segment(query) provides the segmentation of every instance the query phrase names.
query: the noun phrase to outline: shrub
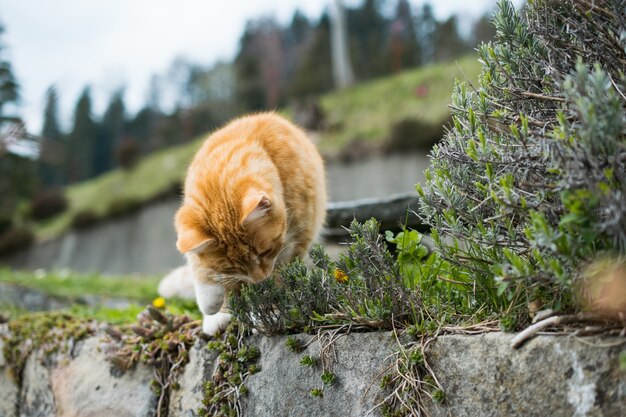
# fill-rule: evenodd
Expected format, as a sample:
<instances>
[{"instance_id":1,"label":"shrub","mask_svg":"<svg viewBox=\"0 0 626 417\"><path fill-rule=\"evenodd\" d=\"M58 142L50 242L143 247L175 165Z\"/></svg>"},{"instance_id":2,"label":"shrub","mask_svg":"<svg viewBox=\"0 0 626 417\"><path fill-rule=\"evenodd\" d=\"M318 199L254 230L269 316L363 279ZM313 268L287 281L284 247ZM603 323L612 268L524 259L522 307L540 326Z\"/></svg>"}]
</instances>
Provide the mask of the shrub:
<instances>
[{"instance_id":1,"label":"shrub","mask_svg":"<svg viewBox=\"0 0 626 417\"><path fill-rule=\"evenodd\" d=\"M67 209L68 205L67 199L62 189L58 188L50 188L36 194L32 200L30 210L30 216L36 220L43 220L51 218L61 213Z\"/></svg>"},{"instance_id":2,"label":"shrub","mask_svg":"<svg viewBox=\"0 0 626 417\"><path fill-rule=\"evenodd\" d=\"M34 241L34 234L30 229L23 227L19 228L11 228L0 235L0 256L7 255L28 248Z\"/></svg>"},{"instance_id":3,"label":"shrub","mask_svg":"<svg viewBox=\"0 0 626 417\"><path fill-rule=\"evenodd\" d=\"M142 207L142 202L131 198L126 197L114 199L109 205L107 211L108 217L118 217L128 215L137 211Z\"/></svg>"},{"instance_id":4,"label":"shrub","mask_svg":"<svg viewBox=\"0 0 626 417\"><path fill-rule=\"evenodd\" d=\"M138 144L135 140L129 139L124 139L117 147L115 152L117 161L120 166L124 169L128 170L135 166L140 156L140 148Z\"/></svg>"},{"instance_id":5,"label":"shrub","mask_svg":"<svg viewBox=\"0 0 626 417\"><path fill-rule=\"evenodd\" d=\"M417 187L423 202L420 211L422 220L432 227L432 235L441 256L468 276L490 296L479 300L494 310L508 313L516 326L527 320L526 305L533 303L563 311L573 309L572 288L582 266L602 252L622 254L626 251L626 162L625 131L626 80L624 73L626 34L621 16L623 3L615 0L591 3L578 0L556 1L535 0L528 3L526 18L522 18L508 1L501 1L493 20L497 30L496 42L480 45L478 52L483 68L477 88L457 84L452 97L453 127L433 150L425 188Z\"/></svg>"},{"instance_id":6,"label":"shrub","mask_svg":"<svg viewBox=\"0 0 626 417\"><path fill-rule=\"evenodd\" d=\"M1 234L10 229L12 225L13 222L11 216L6 215L6 216L0 214L0 234Z\"/></svg>"},{"instance_id":7,"label":"shrub","mask_svg":"<svg viewBox=\"0 0 626 417\"><path fill-rule=\"evenodd\" d=\"M83 210L74 214L72 218L71 224L72 228L77 230L84 229L91 227L98 223L101 219L97 214L90 210Z\"/></svg>"},{"instance_id":8,"label":"shrub","mask_svg":"<svg viewBox=\"0 0 626 417\"><path fill-rule=\"evenodd\" d=\"M443 124L437 123L431 123L416 119L410 118L406 118L395 123L392 127L390 135L385 147L387 153L421 150L428 150L444 136L445 131L444 126L450 123L448 121Z\"/></svg>"},{"instance_id":9,"label":"shrub","mask_svg":"<svg viewBox=\"0 0 626 417\"><path fill-rule=\"evenodd\" d=\"M383 236L379 234L379 225L373 218L362 225L354 221L350 227L352 242L346 251L337 262L331 261L320 245L313 248L310 255L314 266L308 269L301 260L297 260L281 269L282 285L276 285L272 279L257 285L242 288L241 294L230 299L231 307L236 317L247 326L269 335L287 332L310 331L316 324L329 323L350 323L376 329L391 329L403 322L414 322L421 301L413 284L405 279L399 266L388 250Z\"/></svg>"}]
</instances>

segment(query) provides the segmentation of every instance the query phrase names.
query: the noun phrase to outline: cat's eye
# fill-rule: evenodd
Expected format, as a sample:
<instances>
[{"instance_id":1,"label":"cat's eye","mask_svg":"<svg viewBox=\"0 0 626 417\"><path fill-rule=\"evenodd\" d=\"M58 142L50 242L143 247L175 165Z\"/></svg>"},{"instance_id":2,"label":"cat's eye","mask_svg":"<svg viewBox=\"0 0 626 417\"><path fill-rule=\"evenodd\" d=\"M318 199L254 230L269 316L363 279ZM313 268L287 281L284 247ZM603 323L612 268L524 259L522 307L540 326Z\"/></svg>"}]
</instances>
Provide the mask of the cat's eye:
<instances>
[{"instance_id":1,"label":"cat's eye","mask_svg":"<svg viewBox=\"0 0 626 417\"><path fill-rule=\"evenodd\" d=\"M269 250L266 250L258 255L258 256L262 258L265 257L269 256L272 252L272 249L267 249Z\"/></svg>"}]
</instances>

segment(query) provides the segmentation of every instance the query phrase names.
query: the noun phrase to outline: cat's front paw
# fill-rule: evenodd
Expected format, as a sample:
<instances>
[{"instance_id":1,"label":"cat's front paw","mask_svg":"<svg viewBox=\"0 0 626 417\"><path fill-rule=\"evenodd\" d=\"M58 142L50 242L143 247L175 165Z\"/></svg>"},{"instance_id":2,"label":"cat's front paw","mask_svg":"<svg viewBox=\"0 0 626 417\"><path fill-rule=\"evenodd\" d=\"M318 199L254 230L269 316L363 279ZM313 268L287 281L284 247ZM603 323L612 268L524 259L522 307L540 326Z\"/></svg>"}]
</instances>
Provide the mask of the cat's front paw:
<instances>
[{"instance_id":1,"label":"cat's front paw","mask_svg":"<svg viewBox=\"0 0 626 417\"><path fill-rule=\"evenodd\" d=\"M210 315L204 315L203 317L202 330L206 335L213 336L217 333L226 329L231 318L231 313L220 312Z\"/></svg>"},{"instance_id":2,"label":"cat's front paw","mask_svg":"<svg viewBox=\"0 0 626 417\"><path fill-rule=\"evenodd\" d=\"M201 312L205 315L213 315L219 311L223 304L225 292L223 286L215 284L200 283L196 282L195 287L197 304Z\"/></svg>"}]
</instances>

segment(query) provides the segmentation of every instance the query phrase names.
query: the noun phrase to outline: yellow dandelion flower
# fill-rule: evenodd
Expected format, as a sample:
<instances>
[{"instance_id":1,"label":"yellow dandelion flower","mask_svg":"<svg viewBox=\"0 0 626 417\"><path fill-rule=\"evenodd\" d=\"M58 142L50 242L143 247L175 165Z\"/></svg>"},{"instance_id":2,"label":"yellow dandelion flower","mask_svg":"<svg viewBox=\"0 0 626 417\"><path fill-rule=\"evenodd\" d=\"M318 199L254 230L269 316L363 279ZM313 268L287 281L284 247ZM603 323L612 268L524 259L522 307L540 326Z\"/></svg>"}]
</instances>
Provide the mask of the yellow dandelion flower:
<instances>
[{"instance_id":1,"label":"yellow dandelion flower","mask_svg":"<svg viewBox=\"0 0 626 417\"><path fill-rule=\"evenodd\" d=\"M166 302L164 298L162 297L158 297L154 299L152 303L153 306L160 309L165 307Z\"/></svg>"},{"instance_id":2,"label":"yellow dandelion flower","mask_svg":"<svg viewBox=\"0 0 626 417\"><path fill-rule=\"evenodd\" d=\"M348 282L349 278L348 276L343 270L339 269L335 269L334 272L334 277L337 282L344 284Z\"/></svg>"}]
</instances>

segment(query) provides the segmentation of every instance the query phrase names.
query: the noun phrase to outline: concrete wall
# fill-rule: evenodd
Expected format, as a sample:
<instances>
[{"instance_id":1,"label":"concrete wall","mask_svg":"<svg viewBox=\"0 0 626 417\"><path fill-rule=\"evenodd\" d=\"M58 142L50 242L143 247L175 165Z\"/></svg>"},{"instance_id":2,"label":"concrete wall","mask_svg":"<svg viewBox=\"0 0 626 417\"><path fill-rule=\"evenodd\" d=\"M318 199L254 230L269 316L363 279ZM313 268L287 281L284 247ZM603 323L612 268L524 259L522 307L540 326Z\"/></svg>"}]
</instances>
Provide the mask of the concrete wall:
<instances>
[{"instance_id":1,"label":"concrete wall","mask_svg":"<svg viewBox=\"0 0 626 417\"><path fill-rule=\"evenodd\" d=\"M184 260L175 247L176 237L173 225L173 217L180 203L178 198L155 203L131 215L106 222L86 230L72 231L57 239L37 244L29 249L10 258L7 262L13 267L27 269L69 268L75 271L120 274L138 272L146 274L162 273L183 264Z\"/></svg>"},{"instance_id":2,"label":"concrete wall","mask_svg":"<svg viewBox=\"0 0 626 417\"><path fill-rule=\"evenodd\" d=\"M7 261L11 266L22 269L51 269L68 268L75 271L125 274L137 272L144 274L160 274L183 264L183 258L175 248L176 235L173 225L173 217L179 205L178 198L155 203L123 218L110 220L86 230L72 231L55 240L37 244L23 252L12 257ZM329 203L324 237L332 240L344 242L348 235L346 228L354 218L364 222L372 217L378 218L381 223L382 230L392 229L406 222L409 227L420 228L418 218L413 215L407 217L407 209L417 210L418 198L412 193L392 195L381 199L364 199L347 202ZM327 246L331 253L341 249Z\"/></svg>"},{"instance_id":3,"label":"concrete wall","mask_svg":"<svg viewBox=\"0 0 626 417\"><path fill-rule=\"evenodd\" d=\"M511 334L492 333L474 336L444 336L433 342L426 358L446 392L446 402L439 406L426 399L427 413L432 416L494 416L552 416L556 417L621 416L626 408L626 372L620 368L619 357L625 338L584 338L539 336L517 350L510 348ZM380 398L379 377L390 369L391 357L398 347L389 333L360 333L340 337L334 344L337 361L332 369L337 377L335 385L325 388L322 398L309 396L310 388L322 386L319 369L300 366L299 361L304 354L319 355L319 344L313 341L303 353L291 353L285 346L286 337L253 336L249 342L259 347L261 371L247 379L248 394L243 400L243 416L259 417L366 416ZM0 353L0 417L61 416L67 417L82 416L155 416L156 399L149 386L152 373L146 366L139 366L133 371L121 374L106 361L101 338L93 337L75 346L70 360L44 358L40 352L32 354L27 361L23 385L19 388L7 377L7 366ZM169 403L169 417L196 416L202 401L204 384L213 373L216 356L199 343L190 353L190 361L180 379L180 389L172 391ZM305 342L312 336L296 335Z\"/></svg>"}]
</instances>

